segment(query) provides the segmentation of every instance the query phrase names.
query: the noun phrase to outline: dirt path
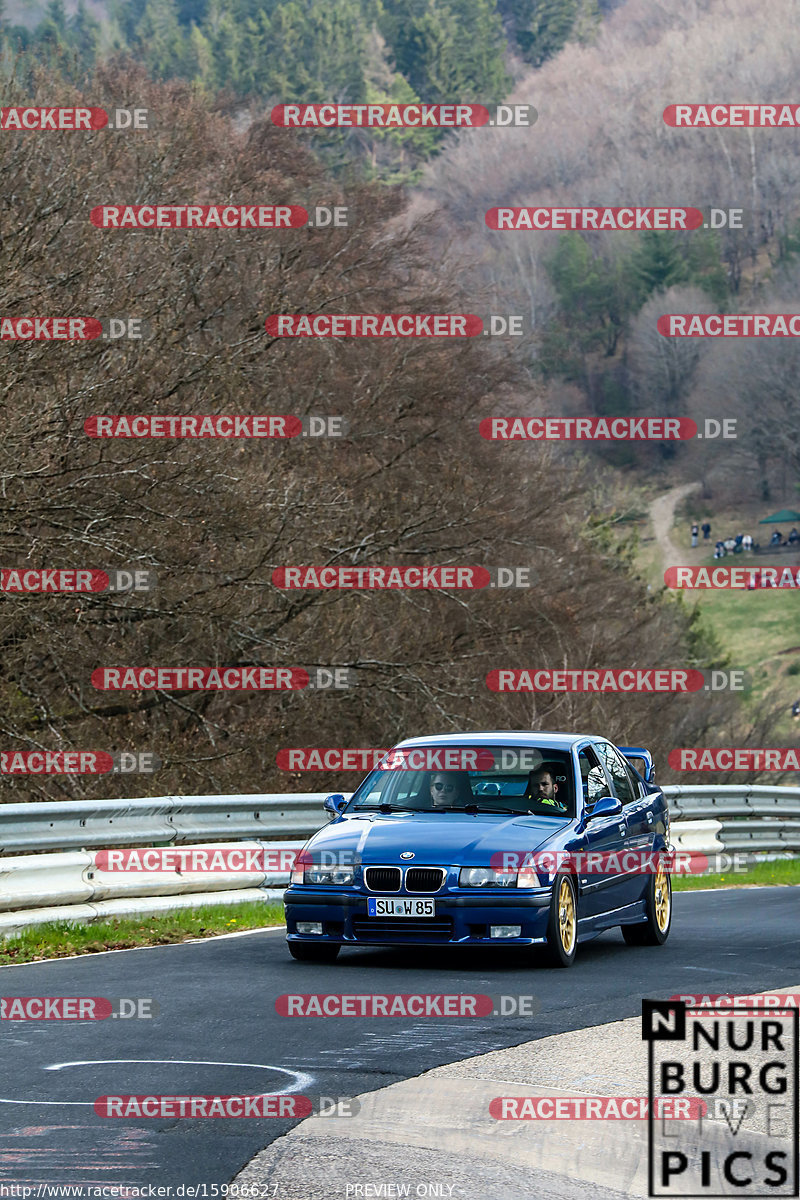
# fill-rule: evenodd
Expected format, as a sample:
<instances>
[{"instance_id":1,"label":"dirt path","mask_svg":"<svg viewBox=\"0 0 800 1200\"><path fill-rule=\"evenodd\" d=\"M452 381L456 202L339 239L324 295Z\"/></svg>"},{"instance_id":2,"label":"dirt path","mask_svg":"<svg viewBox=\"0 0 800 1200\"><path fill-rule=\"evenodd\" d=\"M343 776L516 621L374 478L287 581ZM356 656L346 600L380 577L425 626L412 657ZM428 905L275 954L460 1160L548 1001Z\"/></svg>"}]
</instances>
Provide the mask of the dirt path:
<instances>
[{"instance_id":1,"label":"dirt path","mask_svg":"<svg viewBox=\"0 0 800 1200\"><path fill-rule=\"evenodd\" d=\"M651 502L649 510L655 537L662 555L664 568L681 563L686 558L685 549L689 544L689 532L687 528L686 544L684 548L677 547L670 536L676 506L688 494L702 486L699 481L674 487Z\"/></svg>"}]
</instances>

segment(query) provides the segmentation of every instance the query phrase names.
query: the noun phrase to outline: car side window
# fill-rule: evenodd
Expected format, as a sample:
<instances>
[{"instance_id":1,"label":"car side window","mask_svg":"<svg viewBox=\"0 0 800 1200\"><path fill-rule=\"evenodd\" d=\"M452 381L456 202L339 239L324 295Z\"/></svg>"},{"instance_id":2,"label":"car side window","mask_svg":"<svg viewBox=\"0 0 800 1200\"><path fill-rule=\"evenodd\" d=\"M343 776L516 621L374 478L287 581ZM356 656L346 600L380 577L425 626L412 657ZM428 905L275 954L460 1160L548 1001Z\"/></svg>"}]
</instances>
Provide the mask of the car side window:
<instances>
[{"instance_id":1,"label":"car side window","mask_svg":"<svg viewBox=\"0 0 800 1200\"><path fill-rule=\"evenodd\" d=\"M623 758L614 746L608 743L597 743L596 747L602 758L612 780L615 795L623 805L630 803L639 798L639 791L634 785L632 777Z\"/></svg>"},{"instance_id":2,"label":"car side window","mask_svg":"<svg viewBox=\"0 0 800 1200\"><path fill-rule=\"evenodd\" d=\"M595 801L601 797L608 794L608 783L604 772L594 751L586 746L579 754L579 763L585 803L590 808L594 805Z\"/></svg>"},{"instance_id":3,"label":"car side window","mask_svg":"<svg viewBox=\"0 0 800 1200\"><path fill-rule=\"evenodd\" d=\"M631 764L624 760L625 767L632 784L634 795L638 800L647 795L646 789L642 781L637 775L636 771L632 768Z\"/></svg>"}]
</instances>

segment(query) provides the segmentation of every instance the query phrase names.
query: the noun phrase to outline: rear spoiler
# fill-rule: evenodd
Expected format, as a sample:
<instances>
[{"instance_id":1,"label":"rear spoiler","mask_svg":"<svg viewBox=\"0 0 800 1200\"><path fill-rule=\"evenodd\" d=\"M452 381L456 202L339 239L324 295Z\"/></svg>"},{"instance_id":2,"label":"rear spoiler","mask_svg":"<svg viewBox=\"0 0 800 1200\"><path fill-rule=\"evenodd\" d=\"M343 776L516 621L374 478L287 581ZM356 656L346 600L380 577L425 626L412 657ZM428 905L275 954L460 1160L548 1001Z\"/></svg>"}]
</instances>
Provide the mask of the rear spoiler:
<instances>
[{"instance_id":1,"label":"rear spoiler","mask_svg":"<svg viewBox=\"0 0 800 1200\"><path fill-rule=\"evenodd\" d=\"M617 748L648 784L653 784L655 779L655 770L653 758L650 752L646 748L621 746Z\"/></svg>"}]
</instances>

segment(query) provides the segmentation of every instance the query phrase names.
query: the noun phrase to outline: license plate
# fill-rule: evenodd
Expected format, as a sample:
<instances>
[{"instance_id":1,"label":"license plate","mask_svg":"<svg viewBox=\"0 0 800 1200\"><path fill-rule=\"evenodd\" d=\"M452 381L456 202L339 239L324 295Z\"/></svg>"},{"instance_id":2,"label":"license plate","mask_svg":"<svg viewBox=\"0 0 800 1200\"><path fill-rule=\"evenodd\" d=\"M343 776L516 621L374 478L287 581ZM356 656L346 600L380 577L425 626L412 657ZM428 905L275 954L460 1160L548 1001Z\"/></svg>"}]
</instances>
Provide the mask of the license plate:
<instances>
[{"instance_id":1,"label":"license plate","mask_svg":"<svg viewBox=\"0 0 800 1200\"><path fill-rule=\"evenodd\" d=\"M399 897L368 897L367 916L372 917L435 917L435 903L433 899L423 899Z\"/></svg>"}]
</instances>

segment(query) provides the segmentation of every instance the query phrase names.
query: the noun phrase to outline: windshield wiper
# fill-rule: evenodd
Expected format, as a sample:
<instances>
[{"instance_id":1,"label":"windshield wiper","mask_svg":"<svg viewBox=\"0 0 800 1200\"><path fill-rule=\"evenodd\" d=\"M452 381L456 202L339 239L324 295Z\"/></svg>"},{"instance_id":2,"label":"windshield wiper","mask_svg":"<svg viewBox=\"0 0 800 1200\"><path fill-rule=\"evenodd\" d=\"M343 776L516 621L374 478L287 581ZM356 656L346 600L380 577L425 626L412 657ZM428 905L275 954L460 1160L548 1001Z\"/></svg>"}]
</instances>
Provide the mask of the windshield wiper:
<instances>
[{"instance_id":1,"label":"windshield wiper","mask_svg":"<svg viewBox=\"0 0 800 1200\"><path fill-rule=\"evenodd\" d=\"M401 811L416 811L408 806L400 805L392 805L387 802L379 805L358 805L354 807L353 812L368 811L379 811L383 813L387 813Z\"/></svg>"},{"instance_id":2,"label":"windshield wiper","mask_svg":"<svg viewBox=\"0 0 800 1200\"><path fill-rule=\"evenodd\" d=\"M472 813L486 813L498 815L521 815L516 810L500 809L474 804L468 804L464 806L438 806L432 811L458 811Z\"/></svg>"}]
</instances>

